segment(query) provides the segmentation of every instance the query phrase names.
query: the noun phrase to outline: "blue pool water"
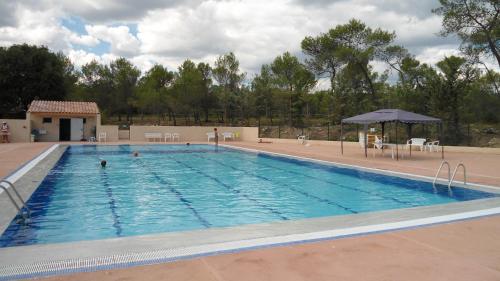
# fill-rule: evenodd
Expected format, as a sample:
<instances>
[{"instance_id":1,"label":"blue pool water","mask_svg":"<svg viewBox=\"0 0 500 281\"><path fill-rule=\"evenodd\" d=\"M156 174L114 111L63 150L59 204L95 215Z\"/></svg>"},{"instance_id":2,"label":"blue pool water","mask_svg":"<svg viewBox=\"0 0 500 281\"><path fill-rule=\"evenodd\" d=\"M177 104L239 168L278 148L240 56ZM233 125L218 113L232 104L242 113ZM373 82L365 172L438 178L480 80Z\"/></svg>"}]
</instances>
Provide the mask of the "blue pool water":
<instances>
[{"instance_id":1,"label":"blue pool water","mask_svg":"<svg viewBox=\"0 0 500 281\"><path fill-rule=\"evenodd\" d=\"M436 192L430 183L405 179L304 161L219 147L218 151L211 145L150 145L138 146L121 145L117 146L70 146L28 201L28 205L32 212L32 221L27 225L17 224L15 218L0 238L0 246L4 247L20 245L99 239L157 233L190 230L317 217L354 214L375 211L413 207L471 200L496 196L488 193L455 187L451 195L446 187L439 185ZM99 166L100 159L107 159L108 165L104 169ZM131 156L134 151L140 152L139 158Z\"/></svg>"}]
</instances>

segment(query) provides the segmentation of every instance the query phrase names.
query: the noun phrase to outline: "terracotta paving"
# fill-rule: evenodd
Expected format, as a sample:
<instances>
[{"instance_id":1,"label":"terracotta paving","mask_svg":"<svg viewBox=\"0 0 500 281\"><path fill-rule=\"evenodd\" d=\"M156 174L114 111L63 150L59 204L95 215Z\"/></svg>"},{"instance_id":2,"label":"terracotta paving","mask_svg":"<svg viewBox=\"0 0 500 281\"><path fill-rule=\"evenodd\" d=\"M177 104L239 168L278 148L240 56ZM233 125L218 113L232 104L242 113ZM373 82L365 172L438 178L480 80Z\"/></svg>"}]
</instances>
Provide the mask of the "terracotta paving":
<instances>
[{"instance_id":1,"label":"terracotta paving","mask_svg":"<svg viewBox=\"0 0 500 281\"><path fill-rule=\"evenodd\" d=\"M207 257L162 264L50 277L43 280L243 280L403 280L500 280L500 216L493 216L478 219L406 230L289 246L276 247ZM399 161L392 160L389 152L383 157L379 155L365 159L358 146L346 146L345 155L341 156L337 146L329 145L313 145L309 147L295 144L260 144L239 142L235 145L332 161L424 175L433 176L441 160L438 153L414 152L412 158ZM446 153L446 158L453 166L460 161L466 164L469 181L500 186L500 154L462 153ZM0 145L0 175L4 176L29 159L35 156L51 144L14 144Z\"/></svg>"},{"instance_id":2,"label":"terracotta paving","mask_svg":"<svg viewBox=\"0 0 500 281\"><path fill-rule=\"evenodd\" d=\"M0 178L4 177L15 171L19 166L35 157L43 151L52 145L51 143L4 143L0 145Z\"/></svg>"}]
</instances>

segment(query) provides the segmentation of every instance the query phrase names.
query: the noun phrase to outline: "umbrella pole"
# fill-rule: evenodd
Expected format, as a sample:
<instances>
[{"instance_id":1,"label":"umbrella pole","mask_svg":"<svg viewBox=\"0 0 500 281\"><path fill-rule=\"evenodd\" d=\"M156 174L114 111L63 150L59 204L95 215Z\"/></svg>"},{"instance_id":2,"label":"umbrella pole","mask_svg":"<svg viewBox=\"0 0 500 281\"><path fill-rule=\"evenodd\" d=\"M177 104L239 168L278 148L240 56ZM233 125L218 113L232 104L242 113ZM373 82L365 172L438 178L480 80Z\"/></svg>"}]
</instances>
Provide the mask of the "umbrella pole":
<instances>
[{"instance_id":1,"label":"umbrella pole","mask_svg":"<svg viewBox=\"0 0 500 281\"><path fill-rule=\"evenodd\" d=\"M398 146L399 148L398 139L398 121L396 121L396 148L397 162L399 159L399 155Z\"/></svg>"},{"instance_id":2,"label":"umbrella pole","mask_svg":"<svg viewBox=\"0 0 500 281\"><path fill-rule=\"evenodd\" d=\"M381 123L382 129L382 149L381 147L382 151L382 156L384 153L384 145L385 141L384 136L384 132L385 122L383 122Z\"/></svg>"},{"instance_id":3,"label":"umbrella pole","mask_svg":"<svg viewBox=\"0 0 500 281\"><path fill-rule=\"evenodd\" d=\"M412 124L408 124L408 139L410 140L411 143L412 132ZM409 150L409 154L411 158L412 150L412 146L410 142Z\"/></svg>"},{"instance_id":4,"label":"umbrella pole","mask_svg":"<svg viewBox=\"0 0 500 281\"><path fill-rule=\"evenodd\" d=\"M340 137L341 145L341 153L343 156L343 122L341 122L341 133Z\"/></svg>"},{"instance_id":5,"label":"umbrella pole","mask_svg":"<svg viewBox=\"0 0 500 281\"><path fill-rule=\"evenodd\" d=\"M367 158L367 143L368 145L367 140L367 129L368 125L366 123L364 126L364 142L365 154L365 158Z\"/></svg>"},{"instance_id":6,"label":"umbrella pole","mask_svg":"<svg viewBox=\"0 0 500 281\"><path fill-rule=\"evenodd\" d=\"M440 134L442 151L442 159L444 159L444 145L443 140L444 142L443 135L443 126L441 122L439 126L440 130Z\"/></svg>"}]
</instances>

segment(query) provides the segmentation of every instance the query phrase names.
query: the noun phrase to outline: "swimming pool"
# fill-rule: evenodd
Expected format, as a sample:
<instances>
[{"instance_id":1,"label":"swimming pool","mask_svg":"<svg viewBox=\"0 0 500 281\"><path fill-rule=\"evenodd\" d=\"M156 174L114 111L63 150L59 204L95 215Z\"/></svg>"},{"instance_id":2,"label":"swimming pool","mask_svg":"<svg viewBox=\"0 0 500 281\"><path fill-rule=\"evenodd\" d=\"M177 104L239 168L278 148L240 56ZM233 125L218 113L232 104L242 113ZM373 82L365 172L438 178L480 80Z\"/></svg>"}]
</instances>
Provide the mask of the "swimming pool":
<instances>
[{"instance_id":1,"label":"swimming pool","mask_svg":"<svg viewBox=\"0 0 500 281\"><path fill-rule=\"evenodd\" d=\"M430 183L340 167L262 153L255 153L221 147L217 151L212 145L148 145L90 146L68 146L59 161L29 199L28 205L32 212L32 222L27 225L18 224L14 220L0 238L1 247L112 238L147 234L223 227L320 217L356 214L376 211L426 206L494 197L498 195L454 186L451 193L445 186L438 185L435 190ZM101 159L107 160L108 166L104 169L98 164ZM131 156L134 151L140 152L139 158Z\"/></svg>"}]
</instances>

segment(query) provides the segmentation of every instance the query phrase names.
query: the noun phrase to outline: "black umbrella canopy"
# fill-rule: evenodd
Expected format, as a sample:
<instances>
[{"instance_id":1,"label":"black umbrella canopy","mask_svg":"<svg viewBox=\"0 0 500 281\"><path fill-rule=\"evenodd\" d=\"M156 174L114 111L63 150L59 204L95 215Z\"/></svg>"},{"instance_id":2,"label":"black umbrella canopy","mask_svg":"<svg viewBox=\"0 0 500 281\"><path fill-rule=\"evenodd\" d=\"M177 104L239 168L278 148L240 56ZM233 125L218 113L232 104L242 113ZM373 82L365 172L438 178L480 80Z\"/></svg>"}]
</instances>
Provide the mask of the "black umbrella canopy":
<instances>
[{"instance_id":1,"label":"black umbrella canopy","mask_svg":"<svg viewBox=\"0 0 500 281\"><path fill-rule=\"evenodd\" d=\"M363 114L348 118L342 119L342 123L367 124L375 123L396 122L406 123L408 124L419 123L423 124L428 123L442 123L441 119L423 115L398 109L381 109L379 110Z\"/></svg>"}]
</instances>

